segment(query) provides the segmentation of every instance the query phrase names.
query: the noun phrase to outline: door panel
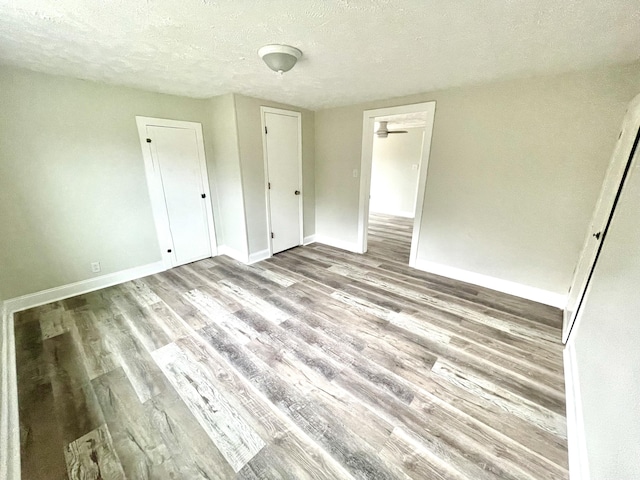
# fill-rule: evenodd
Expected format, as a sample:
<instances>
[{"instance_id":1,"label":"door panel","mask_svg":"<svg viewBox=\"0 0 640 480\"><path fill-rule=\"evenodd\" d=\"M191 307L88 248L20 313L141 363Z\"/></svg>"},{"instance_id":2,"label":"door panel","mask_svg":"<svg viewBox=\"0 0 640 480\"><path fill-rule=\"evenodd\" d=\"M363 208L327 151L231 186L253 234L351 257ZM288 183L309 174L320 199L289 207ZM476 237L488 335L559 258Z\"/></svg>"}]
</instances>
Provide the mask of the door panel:
<instances>
[{"instance_id":1,"label":"door panel","mask_svg":"<svg viewBox=\"0 0 640 480\"><path fill-rule=\"evenodd\" d=\"M268 180L270 187L268 191L269 197L272 239L272 253L274 254L301 244L301 198L299 144L299 125L300 117L265 112L265 124L267 128L266 145Z\"/></svg>"},{"instance_id":2,"label":"door panel","mask_svg":"<svg viewBox=\"0 0 640 480\"><path fill-rule=\"evenodd\" d=\"M620 190L625 175L632 160L631 156L637 144L639 132L638 125L640 118L640 101L636 98L627 110L601 190L578 264L574 272L573 280L568 295L567 305L563 317L563 342L566 342L579 310L581 302L588 285L589 279L606 233L606 228Z\"/></svg>"},{"instance_id":3,"label":"door panel","mask_svg":"<svg viewBox=\"0 0 640 480\"><path fill-rule=\"evenodd\" d=\"M174 266L180 265L201 259L210 257L212 253L205 200L201 195L206 192L203 185L198 154L198 141L194 130L179 128L148 126L147 131L152 141L155 159L158 163L172 242L171 248Z\"/></svg>"}]
</instances>

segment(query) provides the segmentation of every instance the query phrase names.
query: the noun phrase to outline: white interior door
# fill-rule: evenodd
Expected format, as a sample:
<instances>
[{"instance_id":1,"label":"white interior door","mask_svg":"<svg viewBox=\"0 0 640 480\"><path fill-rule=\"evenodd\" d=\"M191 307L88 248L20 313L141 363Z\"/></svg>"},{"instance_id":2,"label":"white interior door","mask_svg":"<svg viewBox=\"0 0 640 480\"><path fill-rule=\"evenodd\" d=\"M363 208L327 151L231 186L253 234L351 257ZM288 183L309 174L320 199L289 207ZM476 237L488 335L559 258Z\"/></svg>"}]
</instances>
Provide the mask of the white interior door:
<instances>
[{"instance_id":1,"label":"white interior door","mask_svg":"<svg viewBox=\"0 0 640 480\"><path fill-rule=\"evenodd\" d=\"M640 118L640 97L637 97L630 105L625 116L604 181L592 220L579 261L575 270L573 280L568 295L567 305L563 317L563 343L567 341L569 334L574 323L606 233L608 224L630 165L638 142Z\"/></svg>"},{"instance_id":2,"label":"white interior door","mask_svg":"<svg viewBox=\"0 0 640 480\"><path fill-rule=\"evenodd\" d=\"M201 125L195 123L137 117L155 220L158 234L158 239L165 266L169 268L210 257L216 254L211 203L208 197L208 180Z\"/></svg>"},{"instance_id":3,"label":"white interior door","mask_svg":"<svg viewBox=\"0 0 640 480\"><path fill-rule=\"evenodd\" d=\"M297 112L290 112L263 107L263 119L265 127L265 167L267 186L267 204L271 238L271 255L302 244L302 192L301 169L301 115Z\"/></svg>"}]
</instances>

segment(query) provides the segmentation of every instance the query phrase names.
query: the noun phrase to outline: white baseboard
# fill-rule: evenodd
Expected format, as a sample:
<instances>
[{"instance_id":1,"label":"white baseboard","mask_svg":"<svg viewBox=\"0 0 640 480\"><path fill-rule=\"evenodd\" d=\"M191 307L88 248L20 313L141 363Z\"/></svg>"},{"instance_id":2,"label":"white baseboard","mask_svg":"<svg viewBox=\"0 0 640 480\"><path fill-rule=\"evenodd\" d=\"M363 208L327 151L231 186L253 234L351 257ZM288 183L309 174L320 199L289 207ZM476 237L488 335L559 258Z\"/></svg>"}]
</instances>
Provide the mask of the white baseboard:
<instances>
[{"instance_id":1,"label":"white baseboard","mask_svg":"<svg viewBox=\"0 0 640 480\"><path fill-rule=\"evenodd\" d=\"M308 245L316 242L316 235L314 234L310 235L303 238L303 245Z\"/></svg>"},{"instance_id":2,"label":"white baseboard","mask_svg":"<svg viewBox=\"0 0 640 480\"><path fill-rule=\"evenodd\" d=\"M229 247L224 245L218 247L218 253L221 255L225 255L233 259L245 264L249 263L248 254L235 249Z\"/></svg>"},{"instance_id":3,"label":"white baseboard","mask_svg":"<svg viewBox=\"0 0 640 480\"><path fill-rule=\"evenodd\" d=\"M319 243L340 249L345 250L352 252L361 254L363 253L360 247L357 243L347 242L334 238L316 234L315 237L315 242Z\"/></svg>"},{"instance_id":4,"label":"white baseboard","mask_svg":"<svg viewBox=\"0 0 640 480\"><path fill-rule=\"evenodd\" d=\"M577 362L575 356L575 348L572 340L570 340L565 347L563 354L566 400L567 436L570 480L589 480L590 476L584 429L582 406Z\"/></svg>"},{"instance_id":5,"label":"white baseboard","mask_svg":"<svg viewBox=\"0 0 640 480\"><path fill-rule=\"evenodd\" d=\"M154 263L117 272L45 290L11 299L5 301L5 306L9 314L30 308L79 295L111 286L157 273L165 270L164 262L160 261Z\"/></svg>"},{"instance_id":6,"label":"white baseboard","mask_svg":"<svg viewBox=\"0 0 640 480\"><path fill-rule=\"evenodd\" d=\"M270 254L269 249L265 249L265 250L260 251L250 254L249 256L248 265L253 264L268 258L270 258Z\"/></svg>"},{"instance_id":7,"label":"white baseboard","mask_svg":"<svg viewBox=\"0 0 640 480\"><path fill-rule=\"evenodd\" d=\"M19 428L17 383L15 359L15 344L13 326L13 315L8 312L5 304L0 304L0 319L2 323L0 327L1 336L0 357L1 370L0 375L0 446L0 479L13 480L20 480L20 447Z\"/></svg>"},{"instance_id":8,"label":"white baseboard","mask_svg":"<svg viewBox=\"0 0 640 480\"><path fill-rule=\"evenodd\" d=\"M438 275L484 287L551 306L561 309L565 308L567 301L567 296L549 291L489 276L433 262L417 259L414 268Z\"/></svg>"}]
</instances>

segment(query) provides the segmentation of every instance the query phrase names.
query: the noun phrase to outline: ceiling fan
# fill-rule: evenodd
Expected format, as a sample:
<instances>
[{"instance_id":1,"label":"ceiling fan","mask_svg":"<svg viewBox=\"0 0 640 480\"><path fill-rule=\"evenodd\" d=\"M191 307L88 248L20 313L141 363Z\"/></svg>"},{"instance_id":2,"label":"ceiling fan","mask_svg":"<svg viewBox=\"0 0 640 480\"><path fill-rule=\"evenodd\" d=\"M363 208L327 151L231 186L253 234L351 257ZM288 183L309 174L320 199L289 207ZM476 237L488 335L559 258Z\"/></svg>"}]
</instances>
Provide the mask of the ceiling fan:
<instances>
[{"instance_id":1,"label":"ceiling fan","mask_svg":"<svg viewBox=\"0 0 640 480\"><path fill-rule=\"evenodd\" d=\"M399 130L389 131L387 127L388 121L381 121L380 120L378 129L374 132L377 137L380 138L387 138L389 134L408 133L408 131L404 130Z\"/></svg>"}]
</instances>

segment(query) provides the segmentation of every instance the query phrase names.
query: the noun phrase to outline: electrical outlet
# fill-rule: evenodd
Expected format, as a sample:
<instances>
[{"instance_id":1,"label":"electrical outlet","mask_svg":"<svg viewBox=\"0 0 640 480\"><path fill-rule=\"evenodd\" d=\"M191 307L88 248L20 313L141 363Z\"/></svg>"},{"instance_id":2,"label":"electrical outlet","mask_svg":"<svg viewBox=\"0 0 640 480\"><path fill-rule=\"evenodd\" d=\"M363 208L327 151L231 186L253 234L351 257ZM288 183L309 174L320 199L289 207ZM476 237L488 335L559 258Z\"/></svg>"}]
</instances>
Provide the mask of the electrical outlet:
<instances>
[{"instance_id":1,"label":"electrical outlet","mask_svg":"<svg viewBox=\"0 0 640 480\"><path fill-rule=\"evenodd\" d=\"M100 262L92 262L91 265L91 271L94 273L98 273L101 271L101 267Z\"/></svg>"}]
</instances>

